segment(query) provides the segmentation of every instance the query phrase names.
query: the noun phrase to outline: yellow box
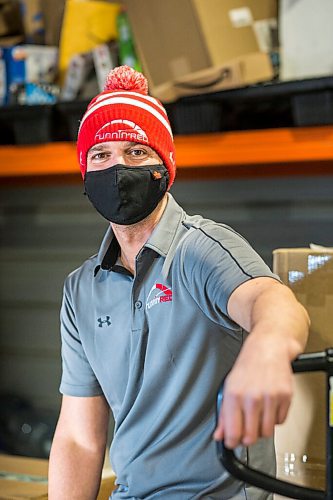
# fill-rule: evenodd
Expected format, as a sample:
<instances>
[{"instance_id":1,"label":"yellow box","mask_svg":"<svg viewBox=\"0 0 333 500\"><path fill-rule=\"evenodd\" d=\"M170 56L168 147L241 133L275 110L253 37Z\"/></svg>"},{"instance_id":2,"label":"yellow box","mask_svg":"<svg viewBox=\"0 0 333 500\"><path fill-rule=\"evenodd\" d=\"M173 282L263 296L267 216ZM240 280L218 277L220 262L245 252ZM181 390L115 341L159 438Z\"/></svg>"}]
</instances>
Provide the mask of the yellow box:
<instances>
[{"instance_id":1,"label":"yellow box","mask_svg":"<svg viewBox=\"0 0 333 500\"><path fill-rule=\"evenodd\" d=\"M110 3L106 1L90 0L66 0L65 9L61 31L59 53L59 67L60 79L62 80L71 59L75 55L88 52L100 44L106 43L117 38L117 34L116 19L120 9L120 4L116 3Z\"/></svg>"}]
</instances>

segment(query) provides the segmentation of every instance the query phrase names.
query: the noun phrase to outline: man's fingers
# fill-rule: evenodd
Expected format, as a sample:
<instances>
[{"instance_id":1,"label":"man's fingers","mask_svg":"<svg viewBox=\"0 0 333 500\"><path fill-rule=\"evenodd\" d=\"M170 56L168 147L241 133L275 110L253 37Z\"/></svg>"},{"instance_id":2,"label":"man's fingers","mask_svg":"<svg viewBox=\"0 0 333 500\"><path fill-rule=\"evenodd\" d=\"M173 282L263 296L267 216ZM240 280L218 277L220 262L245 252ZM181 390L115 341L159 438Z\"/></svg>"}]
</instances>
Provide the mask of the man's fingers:
<instances>
[{"instance_id":1,"label":"man's fingers","mask_svg":"<svg viewBox=\"0 0 333 500\"><path fill-rule=\"evenodd\" d=\"M268 397L262 398L253 396L248 396L244 399L234 396L230 396L223 401L218 424L214 434L214 440L223 440L227 448L234 448L240 444L247 446L254 444L259 437L271 437L274 432L274 428L276 424L283 423L287 415L290 404L290 400L286 398L279 399L274 397Z\"/></svg>"},{"instance_id":2,"label":"man's fingers","mask_svg":"<svg viewBox=\"0 0 333 500\"><path fill-rule=\"evenodd\" d=\"M258 396L252 395L245 398L244 405L244 433L241 441L243 445L247 446L255 443L259 436L261 419L263 407L261 398Z\"/></svg>"},{"instance_id":3,"label":"man's fingers","mask_svg":"<svg viewBox=\"0 0 333 500\"><path fill-rule=\"evenodd\" d=\"M224 434L224 427L223 423L222 412L220 412L217 425L213 435L214 440L219 441L223 440Z\"/></svg>"},{"instance_id":4,"label":"man's fingers","mask_svg":"<svg viewBox=\"0 0 333 500\"><path fill-rule=\"evenodd\" d=\"M281 403L278 409L277 415L277 419L276 423L278 424L282 424L285 420L287 416L288 412L291 402L291 395L289 398L285 398Z\"/></svg>"},{"instance_id":5,"label":"man's fingers","mask_svg":"<svg viewBox=\"0 0 333 500\"><path fill-rule=\"evenodd\" d=\"M223 424L224 443L227 448L234 448L240 444L243 431L243 414L239 398L234 395L229 395L223 402L221 411Z\"/></svg>"},{"instance_id":6,"label":"man's fingers","mask_svg":"<svg viewBox=\"0 0 333 500\"><path fill-rule=\"evenodd\" d=\"M278 402L277 402L276 398L268 396L264 398L263 407L263 411L261 424L261 428L260 437L271 437L274 432L274 428L277 421Z\"/></svg>"},{"instance_id":7,"label":"man's fingers","mask_svg":"<svg viewBox=\"0 0 333 500\"><path fill-rule=\"evenodd\" d=\"M263 390L254 392L252 388L241 387L241 390L232 383L226 384L218 425L214 433L214 439L219 440L224 440L225 446L232 449L241 444L245 446L249 446L253 444L261 437L271 437L274 432L275 425L283 423L285 421L290 405L292 394L292 387L290 383L276 384L272 386L265 381Z\"/></svg>"}]
</instances>

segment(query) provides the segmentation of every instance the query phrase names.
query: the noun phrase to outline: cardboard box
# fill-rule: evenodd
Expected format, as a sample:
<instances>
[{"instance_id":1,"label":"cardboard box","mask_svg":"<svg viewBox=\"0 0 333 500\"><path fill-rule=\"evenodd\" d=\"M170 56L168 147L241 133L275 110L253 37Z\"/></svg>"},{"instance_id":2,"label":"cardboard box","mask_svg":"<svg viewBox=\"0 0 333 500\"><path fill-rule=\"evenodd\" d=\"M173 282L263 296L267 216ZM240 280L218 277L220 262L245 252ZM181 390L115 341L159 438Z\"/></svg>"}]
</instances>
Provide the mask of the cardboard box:
<instances>
[{"instance_id":1,"label":"cardboard box","mask_svg":"<svg viewBox=\"0 0 333 500\"><path fill-rule=\"evenodd\" d=\"M191 78L191 74L211 68L213 73L218 68L244 64L251 68L251 81L242 78L241 72L234 77L231 84L221 88L228 88L272 79L273 71L269 56L270 46L265 35L270 32L272 24L276 23L276 0L261 2L253 0L195 0L167 0L159 3L154 0L143 0L139 2L132 0L124 0L134 37L134 40L144 72L148 79L151 93L163 100L165 88L185 77ZM259 64L259 58L254 65L250 55L259 53L264 54ZM201 93L214 90L205 87L196 89L196 93Z\"/></svg>"},{"instance_id":2,"label":"cardboard box","mask_svg":"<svg viewBox=\"0 0 333 500\"><path fill-rule=\"evenodd\" d=\"M309 374L295 374L295 393L286 422L276 428L276 446L279 475L285 476L287 472L294 472L288 475L297 477L301 484L314 487L324 487L325 454L326 444L326 374L319 372ZM280 276L284 283L292 289L298 299L308 311L311 321L310 335L306 348L306 352L321 351L333 346L333 249L316 250L304 248L293 249L278 249L273 252L273 270Z\"/></svg>"},{"instance_id":3,"label":"cardboard box","mask_svg":"<svg viewBox=\"0 0 333 500\"><path fill-rule=\"evenodd\" d=\"M55 80L57 70L58 48L45 46L33 45L24 45L11 46L2 49L4 59L6 67L6 103L12 103L21 102L22 98L24 103L29 101L28 97L29 91L23 87L28 83L40 84L38 83L49 84ZM44 100L40 102L48 102Z\"/></svg>"},{"instance_id":4,"label":"cardboard box","mask_svg":"<svg viewBox=\"0 0 333 500\"><path fill-rule=\"evenodd\" d=\"M27 499L47 499L47 484L48 460L23 457L4 455L0 455L0 469L2 473L0 481L0 500L14 500L26 498Z\"/></svg>"},{"instance_id":5,"label":"cardboard box","mask_svg":"<svg viewBox=\"0 0 333 500\"><path fill-rule=\"evenodd\" d=\"M42 6L42 0L20 0L23 21L25 36L25 41L28 43L43 44L45 40L45 35L44 20Z\"/></svg>"},{"instance_id":6,"label":"cardboard box","mask_svg":"<svg viewBox=\"0 0 333 500\"><path fill-rule=\"evenodd\" d=\"M329 0L321 0L314 9L313 0L304 0L296 2L293 0L281 0L279 14L279 32L281 48L280 61L280 80L292 80L308 78L321 77L326 75L331 76L333 67L333 53L331 49L333 42L333 33L331 21L333 17L333 3Z\"/></svg>"},{"instance_id":7,"label":"cardboard box","mask_svg":"<svg viewBox=\"0 0 333 500\"><path fill-rule=\"evenodd\" d=\"M213 65L224 64L229 61L254 52L270 52L275 37L272 32L277 29L277 2L273 0L260 1L256 0L213 0L192 0L193 7L195 8L199 24L203 34L203 40L207 47Z\"/></svg>"},{"instance_id":8,"label":"cardboard box","mask_svg":"<svg viewBox=\"0 0 333 500\"><path fill-rule=\"evenodd\" d=\"M196 95L202 93L210 93L251 84L264 80L271 76L272 72L272 68L270 60L267 54L258 52L241 57L223 65L213 66L196 72L190 73L184 76L154 88L154 95L162 101L167 102L171 102L183 96Z\"/></svg>"},{"instance_id":9,"label":"cardboard box","mask_svg":"<svg viewBox=\"0 0 333 500\"><path fill-rule=\"evenodd\" d=\"M0 500L43 500L48 498L47 491L48 460L16 456L0 455L0 469L1 473L0 484ZM103 469L101 486L99 492L97 500L108 500L109 497L114 487L115 476L111 468L105 465Z\"/></svg>"},{"instance_id":10,"label":"cardboard box","mask_svg":"<svg viewBox=\"0 0 333 500\"><path fill-rule=\"evenodd\" d=\"M23 27L20 9L20 3L16 0L0 0L0 36L13 36L23 34Z\"/></svg>"},{"instance_id":11,"label":"cardboard box","mask_svg":"<svg viewBox=\"0 0 333 500\"><path fill-rule=\"evenodd\" d=\"M45 32L45 44L51 46L59 46L61 29L65 7L65 0L57 0L56 2L53 0L42 0L42 8L44 24Z\"/></svg>"}]
</instances>

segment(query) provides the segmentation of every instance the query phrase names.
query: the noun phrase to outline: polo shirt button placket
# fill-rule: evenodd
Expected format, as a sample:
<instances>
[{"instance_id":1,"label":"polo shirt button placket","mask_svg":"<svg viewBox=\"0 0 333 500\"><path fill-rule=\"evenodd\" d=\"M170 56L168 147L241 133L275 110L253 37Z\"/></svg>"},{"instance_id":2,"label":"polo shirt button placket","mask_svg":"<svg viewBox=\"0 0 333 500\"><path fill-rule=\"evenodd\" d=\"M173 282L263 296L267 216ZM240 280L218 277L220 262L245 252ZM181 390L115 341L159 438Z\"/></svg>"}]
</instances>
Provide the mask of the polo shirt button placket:
<instances>
[{"instance_id":1,"label":"polo shirt button placket","mask_svg":"<svg viewBox=\"0 0 333 500\"><path fill-rule=\"evenodd\" d=\"M143 331L144 329L145 318L144 317L144 305L142 301L137 298L133 300L133 306L132 313L133 311L132 326L132 331L138 333Z\"/></svg>"}]
</instances>

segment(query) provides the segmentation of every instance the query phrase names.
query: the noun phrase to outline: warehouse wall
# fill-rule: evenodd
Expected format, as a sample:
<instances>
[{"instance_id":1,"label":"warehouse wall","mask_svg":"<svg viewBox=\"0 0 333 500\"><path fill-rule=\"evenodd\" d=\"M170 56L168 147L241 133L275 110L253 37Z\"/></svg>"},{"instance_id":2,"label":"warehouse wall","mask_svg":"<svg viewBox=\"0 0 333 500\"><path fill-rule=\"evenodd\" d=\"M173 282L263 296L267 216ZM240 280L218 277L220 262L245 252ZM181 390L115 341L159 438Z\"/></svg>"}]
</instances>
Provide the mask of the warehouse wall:
<instances>
[{"instance_id":1,"label":"warehouse wall","mask_svg":"<svg viewBox=\"0 0 333 500\"><path fill-rule=\"evenodd\" d=\"M1 392L13 392L26 397L37 407L58 410L60 399L58 388L61 370L59 332L59 311L64 277L87 257L96 251L107 224L92 208L84 196L80 185L7 187L0 190L0 225L1 235L0 268L0 362ZM270 265L272 261L271 256L273 248L287 246L307 246L310 242L333 246L333 177L289 178L200 181L177 181L172 190L173 194L189 213L197 213L231 225L246 237Z\"/></svg>"}]
</instances>

